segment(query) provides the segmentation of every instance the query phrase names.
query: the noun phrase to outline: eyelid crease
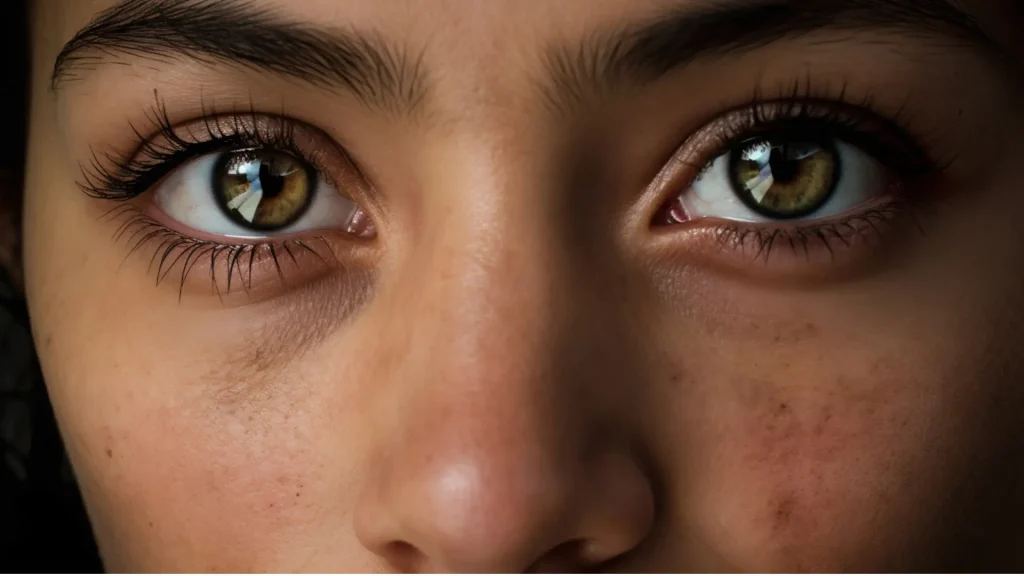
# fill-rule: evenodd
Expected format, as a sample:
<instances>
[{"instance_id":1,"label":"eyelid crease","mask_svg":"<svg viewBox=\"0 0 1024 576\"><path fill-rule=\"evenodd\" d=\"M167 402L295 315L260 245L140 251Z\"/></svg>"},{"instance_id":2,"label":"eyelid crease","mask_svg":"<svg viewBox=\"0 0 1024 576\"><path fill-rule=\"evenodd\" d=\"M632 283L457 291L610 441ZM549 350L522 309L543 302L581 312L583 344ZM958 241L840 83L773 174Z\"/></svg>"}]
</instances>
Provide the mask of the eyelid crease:
<instances>
[{"instance_id":1,"label":"eyelid crease","mask_svg":"<svg viewBox=\"0 0 1024 576\"><path fill-rule=\"evenodd\" d=\"M272 114L257 112L252 104L243 112L224 112L203 104L201 118L177 125L155 90L156 104L146 112L147 129L145 133L133 124L129 124L134 142L128 153L97 152L94 148L90 161L82 167L82 178L77 187L93 198L115 201L127 201L145 194L171 173L189 161L213 153L244 149L271 149L287 153L309 163L340 192L370 189L353 159L339 144L318 129L280 113Z\"/></svg>"},{"instance_id":2,"label":"eyelid crease","mask_svg":"<svg viewBox=\"0 0 1024 576\"><path fill-rule=\"evenodd\" d=\"M820 136L841 139L866 151L903 178L913 181L944 172L956 161L956 157L944 157L934 154L936 138L912 126L907 117L907 103L888 113L881 109L870 92L859 98L851 97L847 82L843 81L839 86L815 83L814 77L805 76L771 93L758 84L747 101L718 114L700 128L686 136L666 164L651 181L648 194L655 196L645 214L649 223L665 204L688 190L689 186L709 169L714 159L728 152L740 142L761 135L790 130L809 130Z\"/></svg>"}]
</instances>

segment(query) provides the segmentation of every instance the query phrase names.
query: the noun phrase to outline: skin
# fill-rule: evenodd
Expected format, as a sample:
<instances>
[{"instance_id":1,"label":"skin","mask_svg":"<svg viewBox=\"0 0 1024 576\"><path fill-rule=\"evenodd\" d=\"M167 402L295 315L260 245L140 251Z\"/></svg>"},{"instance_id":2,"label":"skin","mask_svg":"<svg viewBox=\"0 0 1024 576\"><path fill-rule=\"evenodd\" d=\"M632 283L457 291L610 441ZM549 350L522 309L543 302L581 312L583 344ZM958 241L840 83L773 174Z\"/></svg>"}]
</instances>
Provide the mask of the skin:
<instances>
[{"instance_id":1,"label":"skin","mask_svg":"<svg viewBox=\"0 0 1024 576\"><path fill-rule=\"evenodd\" d=\"M842 34L808 52L805 38L709 60L556 115L537 89L544 46L647 16L667 3L653 0L536 0L532 2L396 1L258 0L298 20L373 29L420 49L432 76L426 110L412 119L367 109L349 95L236 67L177 60L104 67L55 93L48 84L56 55L109 1L38 0L34 6L34 72L24 234L27 294L46 380L108 571L491 571L600 569L638 571L1021 570L1024 425L1024 273L1024 202L1017 165L1024 150L1019 34L1012 34L999 1L966 3L1012 58L1001 60L904 37L867 38ZM143 122L155 88L177 118L196 117L205 97L287 112L341 141L373 182L378 195L351 193L376 221L379 237L343 265L281 281L266 265L258 270L254 295L212 296L208 272L155 286L147 252L113 239L118 223L100 216L112 206L77 190L90 147L121 149L131 144L130 121ZM808 75L873 96L887 112L904 105L935 155L958 158L906 217L853 257L821 262L780 251L766 263L726 253L683 233L657 233L649 221L672 184L683 191L694 174L655 178L682 140L751 94L759 71L771 86L789 86ZM326 241L340 255L347 242L336 235Z\"/></svg>"}]
</instances>

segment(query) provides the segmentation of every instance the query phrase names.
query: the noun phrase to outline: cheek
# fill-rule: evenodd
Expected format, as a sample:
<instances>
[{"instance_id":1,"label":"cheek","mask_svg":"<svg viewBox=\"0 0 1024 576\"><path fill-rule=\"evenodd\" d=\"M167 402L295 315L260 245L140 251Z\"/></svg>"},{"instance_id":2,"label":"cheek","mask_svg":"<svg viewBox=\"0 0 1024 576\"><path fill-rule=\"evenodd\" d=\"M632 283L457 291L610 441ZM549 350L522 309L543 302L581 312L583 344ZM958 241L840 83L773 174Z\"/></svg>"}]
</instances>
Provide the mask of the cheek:
<instances>
[{"instance_id":1,"label":"cheek","mask_svg":"<svg viewBox=\"0 0 1024 576\"><path fill-rule=\"evenodd\" d=\"M842 362L795 361L790 369L768 368L771 380L741 370L721 371L715 384L722 386L705 402L710 423L699 441L704 470L695 500L696 514L719 543L728 543L724 555L739 565L769 566L785 570L840 569L836 562L867 566L885 558L868 558L867 554L884 553L875 538L891 529L893 521L910 523L930 487L915 482L915 474L942 461L933 442L948 409L938 400L918 396L918 375L890 371L893 358L860 358ZM858 558L845 556L856 551Z\"/></svg>"},{"instance_id":2,"label":"cheek","mask_svg":"<svg viewBox=\"0 0 1024 576\"><path fill-rule=\"evenodd\" d=\"M686 429L674 432L691 447L679 477L685 478L680 514L709 541L717 554L734 567L790 571L859 571L937 561L948 550L936 551L936 545L960 529L954 508L983 491L988 479L1000 474L998 450L992 441L1020 428L1012 419L1013 405L996 406L994 399L1012 389L1022 372L1019 359L989 355L985 343L1003 344L1005 335L979 324L958 334L980 344L968 347L923 317L902 327L881 318L835 318L825 314L761 316L754 327L743 321L719 331L718 352L708 350L692 368L691 390L682 409Z\"/></svg>"},{"instance_id":3,"label":"cheek","mask_svg":"<svg viewBox=\"0 0 1024 576\"><path fill-rule=\"evenodd\" d=\"M47 347L41 348L60 420L108 568L137 570L156 566L183 570L244 572L257 567L297 565L295 555L311 549L350 551L357 549L345 516L336 512L350 508L352 460L356 457L359 420L351 417L343 364L315 351L298 356L264 333L288 334L282 329L261 331L252 339L232 339L229 323L204 321L178 310L174 319L140 306L117 322L94 323L89 320L95 311L79 315L83 324L64 322ZM336 352L347 344L336 342L322 348ZM160 332L145 329L146 324L163 326ZM131 341L118 340L121 334L133 334Z\"/></svg>"}]
</instances>

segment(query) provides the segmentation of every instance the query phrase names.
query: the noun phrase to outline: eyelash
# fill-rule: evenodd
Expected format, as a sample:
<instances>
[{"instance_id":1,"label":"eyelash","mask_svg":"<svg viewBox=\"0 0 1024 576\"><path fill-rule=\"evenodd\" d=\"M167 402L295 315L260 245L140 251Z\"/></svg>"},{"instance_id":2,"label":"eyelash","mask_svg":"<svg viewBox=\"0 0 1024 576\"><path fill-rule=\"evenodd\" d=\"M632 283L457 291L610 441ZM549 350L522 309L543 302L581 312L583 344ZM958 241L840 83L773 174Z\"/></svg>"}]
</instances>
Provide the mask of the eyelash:
<instances>
[{"instance_id":1,"label":"eyelash","mask_svg":"<svg viewBox=\"0 0 1024 576\"><path fill-rule=\"evenodd\" d=\"M955 159L937 161L924 152L925 148L916 143L911 135L915 132L904 119L905 107L901 107L890 119L878 110L870 93L857 101L848 100L848 88L845 84L841 86L838 96L829 97L827 92L816 90L812 80L793 84L790 92L769 99L758 89L748 103L721 117L731 120L712 134L715 145L706 160L712 159L729 150L741 141L763 134L772 134L782 130L842 139L865 150L903 177L918 178L946 167Z\"/></svg>"},{"instance_id":2,"label":"eyelash","mask_svg":"<svg viewBox=\"0 0 1024 576\"><path fill-rule=\"evenodd\" d=\"M845 84L837 96L830 97L827 90L816 90L810 79L794 83L790 91L768 98L758 89L747 103L723 115L709 135L705 133L699 163L684 162L693 182L703 176L713 160L743 141L759 135L787 131L810 132L844 140L865 150L902 178L911 182L944 171L955 159L940 162L928 156L914 140L912 130L904 123L903 108L891 119L876 111L872 96L850 102ZM83 181L78 186L91 197L123 203L140 197L188 160L229 149L262 148L286 152L309 163L322 174L329 173L318 159L303 151L295 139L295 122L284 117L257 113L251 104L248 112L220 114L203 106L200 134L176 128L159 96L146 118L154 127L155 136L147 137L132 125L137 143L132 153L122 156L94 153L90 165L83 168ZM168 227L129 205L115 207L106 214L110 219L123 219L115 234L115 240L128 239L128 257L155 242L148 270L156 269L156 283L162 283L178 263L182 263L179 291L180 300L187 277L199 262L208 257L214 292L221 295L215 269L226 265L226 285L229 293L236 273L245 292L250 291L253 266L264 259L271 259L283 283L284 277L280 259L285 256L298 266L294 250L307 252L326 265L328 261L310 244L320 241L337 261L330 244L323 236L307 240L271 240L255 243L232 244L193 238ZM912 210L909 200L902 198L842 220L794 226L739 225L735 223L717 223L712 231L720 249L749 248L754 260L767 258L780 246L809 253L812 243L821 243L834 257L834 248L846 247L869 234L881 234L880 228Z\"/></svg>"},{"instance_id":3,"label":"eyelash","mask_svg":"<svg viewBox=\"0 0 1024 576\"><path fill-rule=\"evenodd\" d=\"M105 163L94 152L90 168L84 169L84 181L80 186L87 195L106 200L123 201L141 196L174 170L191 159L228 149L265 148L286 152L309 163L321 173L328 172L296 144L295 124L283 116L269 116L257 113L251 105L247 118L239 114L219 114L203 107L201 130L206 133L198 138L191 130L184 137L174 126L164 104L159 100L146 119L156 127L155 137L144 137L135 126L131 127L137 142L134 152L123 157L105 153ZM226 119L230 122L230 129L225 132L220 123ZM273 124L263 129L259 127L269 121Z\"/></svg>"},{"instance_id":4,"label":"eyelash","mask_svg":"<svg viewBox=\"0 0 1024 576\"><path fill-rule=\"evenodd\" d=\"M198 131L176 129L164 104L157 95L157 102L147 115L147 121L154 126L154 136L146 137L135 126L131 126L136 142L133 153L123 156L93 154L91 164L83 169L83 181L78 185L88 196L120 203L104 215L105 220L121 222L114 234L114 241L126 240L129 247L125 260L148 245L152 247L148 270L156 273L156 284L160 285L180 262L182 267L178 292L181 299L187 278L199 261L208 258L213 291L221 298L216 269L226 267L225 287L229 294L236 277L246 294L252 289L252 268L267 258L272 262L281 281L285 281L281 259L286 258L298 267L297 251L307 253L326 266L339 261L326 237L318 236L306 240L292 239L242 243L227 243L195 238L171 229L131 205L121 204L141 197L176 169L193 159L226 150L250 148L271 149L288 153L310 164L321 174L330 173L317 157L306 152L297 144L295 123L283 115L273 116L257 113L251 104L248 113L219 113L204 106ZM326 250L327 256L316 248L312 244L321 244Z\"/></svg>"},{"instance_id":5,"label":"eyelash","mask_svg":"<svg viewBox=\"0 0 1024 576\"><path fill-rule=\"evenodd\" d=\"M912 192L918 182L939 175L955 163L956 158L935 159L925 151L936 146L923 146L918 142L931 142L932 138L918 136L905 120L905 106L889 118L878 110L870 93L858 101L849 99L847 85L843 83L837 96L830 96L828 89L817 89L811 78L792 84L788 92L782 91L775 97L766 97L759 87L748 102L718 117L724 119L709 133L702 134L704 151L696 162L683 161L688 173L687 186L705 176L715 159L735 148L741 142L763 135L784 133L815 136L843 140L864 150L908 184L907 191ZM856 241L871 240L897 219L906 218L923 234L923 229L915 216L913 197L894 198L883 205L839 219L833 219L817 223L776 225L724 222L713 225L712 232L720 250L744 248L752 259L767 262L775 248L786 247L797 253L809 254L815 242L824 247L833 259L837 249L847 248ZM669 202L678 197L678 192L673 192Z\"/></svg>"},{"instance_id":6,"label":"eyelash","mask_svg":"<svg viewBox=\"0 0 1024 576\"><path fill-rule=\"evenodd\" d=\"M282 283L286 280L281 263L281 258L286 255L293 264L298 267L297 251L307 252L326 267L329 263L322 253L313 247L314 242L323 244L333 263L339 261L327 239L321 235L308 240L291 239L242 244L231 244L194 238L176 231L140 212L133 206L119 206L105 213L104 219L110 221L123 220L114 235L115 242L127 238L129 249L124 261L147 245L155 244L147 269L150 273L156 268L156 286L160 285L179 262L183 264L178 289L179 302L183 296L184 286L190 273L202 259L209 257L212 292L220 298L230 293L235 276L247 295L253 289L252 274L254 266L268 258L273 264ZM216 271L220 264L226 265L226 292L222 294Z\"/></svg>"}]
</instances>

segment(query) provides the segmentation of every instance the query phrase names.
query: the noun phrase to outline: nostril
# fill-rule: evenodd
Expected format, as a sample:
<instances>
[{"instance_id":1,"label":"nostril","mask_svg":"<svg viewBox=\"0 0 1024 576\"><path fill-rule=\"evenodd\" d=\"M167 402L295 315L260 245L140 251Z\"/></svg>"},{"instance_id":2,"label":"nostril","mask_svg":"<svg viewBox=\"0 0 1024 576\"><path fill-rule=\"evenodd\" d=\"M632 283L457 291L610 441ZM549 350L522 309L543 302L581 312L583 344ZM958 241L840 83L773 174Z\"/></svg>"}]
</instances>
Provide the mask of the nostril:
<instances>
[{"instance_id":1,"label":"nostril","mask_svg":"<svg viewBox=\"0 0 1024 576\"><path fill-rule=\"evenodd\" d=\"M385 555L389 562L395 568L401 572L410 573L416 573L421 572L425 559L424 555L416 546L404 541L395 541L390 543L386 546Z\"/></svg>"},{"instance_id":2,"label":"nostril","mask_svg":"<svg viewBox=\"0 0 1024 576\"><path fill-rule=\"evenodd\" d=\"M559 544L544 554L525 571L531 573L581 572L602 562L590 558L589 550L593 543L586 539L573 539Z\"/></svg>"}]
</instances>

